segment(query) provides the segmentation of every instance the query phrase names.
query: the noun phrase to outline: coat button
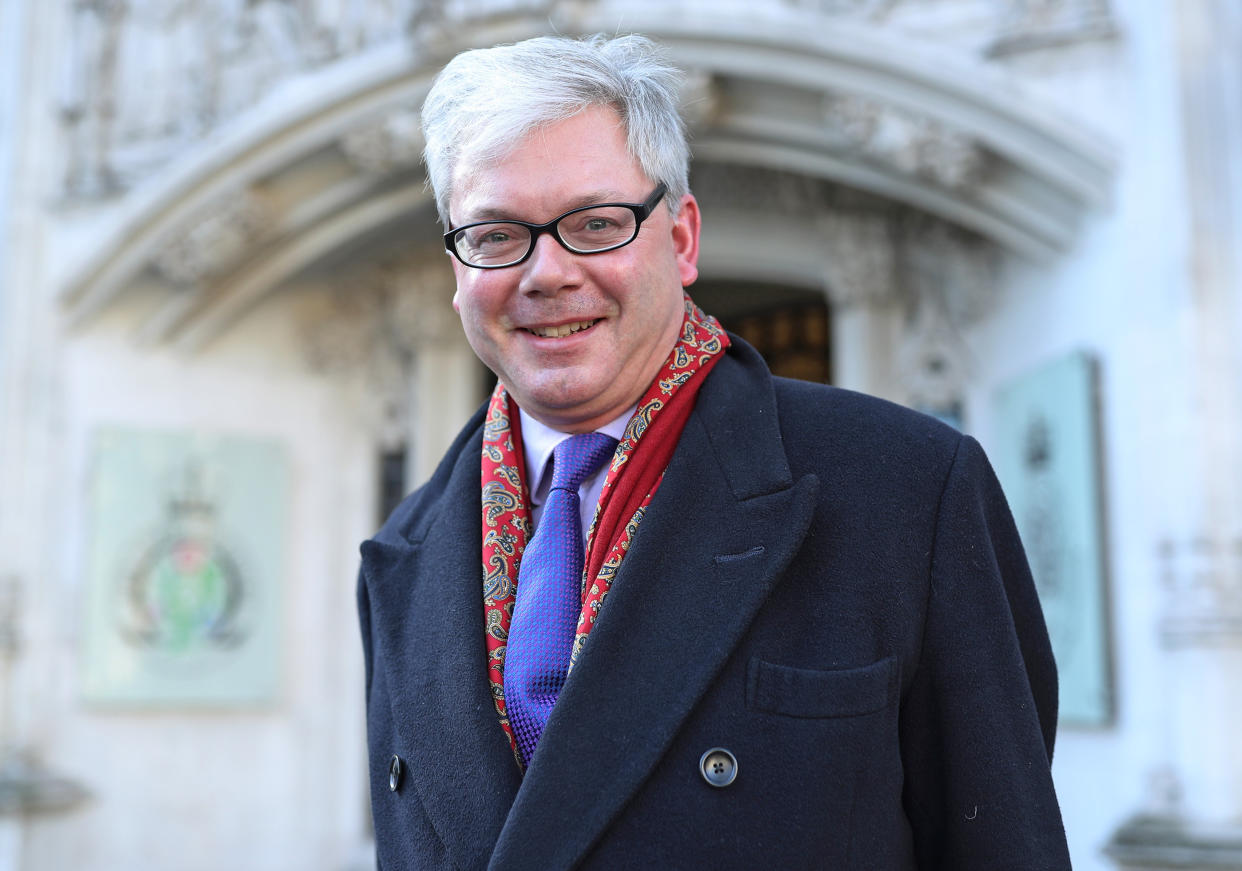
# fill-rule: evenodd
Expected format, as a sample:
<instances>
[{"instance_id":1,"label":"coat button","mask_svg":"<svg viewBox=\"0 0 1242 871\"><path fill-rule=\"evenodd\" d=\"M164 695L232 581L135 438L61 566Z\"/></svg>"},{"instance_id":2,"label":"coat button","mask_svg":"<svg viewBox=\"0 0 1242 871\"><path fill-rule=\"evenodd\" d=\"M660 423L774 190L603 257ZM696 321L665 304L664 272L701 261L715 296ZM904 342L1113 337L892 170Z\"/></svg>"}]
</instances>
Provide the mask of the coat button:
<instances>
[{"instance_id":1,"label":"coat button","mask_svg":"<svg viewBox=\"0 0 1242 871\"><path fill-rule=\"evenodd\" d=\"M700 770L707 783L714 787L722 788L730 785L736 777L738 765L736 758L730 751L724 748L717 747L710 749L703 754L700 760Z\"/></svg>"},{"instance_id":2,"label":"coat button","mask_svg":"<svg viewBox=\"0 0 1242 871\"><path fill-rule=\"evenodd\" d=\"M390 791L396 791L399 786L402 774L402 764L399 756L393 755L390 763L389 772L389 785Z\"/></svg>"}]
</instances>

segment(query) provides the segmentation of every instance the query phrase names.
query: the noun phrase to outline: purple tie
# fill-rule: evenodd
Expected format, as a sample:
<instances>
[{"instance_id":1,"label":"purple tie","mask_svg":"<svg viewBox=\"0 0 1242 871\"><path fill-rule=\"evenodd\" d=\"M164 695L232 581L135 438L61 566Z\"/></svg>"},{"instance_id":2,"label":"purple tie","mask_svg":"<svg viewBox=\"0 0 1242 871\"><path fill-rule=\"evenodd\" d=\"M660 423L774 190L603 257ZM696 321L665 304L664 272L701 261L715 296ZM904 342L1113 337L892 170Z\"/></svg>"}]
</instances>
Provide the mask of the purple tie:
<instances>
[{"instance_id":1,"label":"purple tie","mask_svg":"<svg viewBox=\"0 0 1242 871\"><path fill-rule=\"evenodd\" d=\"M582 481L596 471L613 453L618 441L603 433L587 433L569 437L554 447L551 488L536 532L526 547L520 565L515 608L511 622L505 662L504 690L507 712L523 763L528 766L566 677L581 606L580 587L584 558L578 489Z\"/></svg>"}]
</instances>

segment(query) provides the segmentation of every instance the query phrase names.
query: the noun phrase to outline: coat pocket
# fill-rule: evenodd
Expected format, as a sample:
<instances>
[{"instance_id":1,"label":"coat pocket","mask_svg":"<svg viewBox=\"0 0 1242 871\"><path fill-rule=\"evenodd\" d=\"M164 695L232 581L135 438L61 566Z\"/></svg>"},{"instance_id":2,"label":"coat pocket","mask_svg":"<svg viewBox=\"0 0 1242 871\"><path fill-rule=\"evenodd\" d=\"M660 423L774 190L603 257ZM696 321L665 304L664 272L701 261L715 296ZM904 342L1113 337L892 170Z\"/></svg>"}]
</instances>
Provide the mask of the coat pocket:
<instances>
[{"instance_id":1,"label":"coat pocket","mask_svg":"<svg viewBox=\"0 0 1242 871\"><path fill-rule=\"evenodd\" d=\"M748 665L746 700L748 709L802 718L840 718L866 715L885 709L896 697L898 670L895 656L862 667L833 670L808 669L769 663L755 656Z\"/></svg>"}]
</instances>

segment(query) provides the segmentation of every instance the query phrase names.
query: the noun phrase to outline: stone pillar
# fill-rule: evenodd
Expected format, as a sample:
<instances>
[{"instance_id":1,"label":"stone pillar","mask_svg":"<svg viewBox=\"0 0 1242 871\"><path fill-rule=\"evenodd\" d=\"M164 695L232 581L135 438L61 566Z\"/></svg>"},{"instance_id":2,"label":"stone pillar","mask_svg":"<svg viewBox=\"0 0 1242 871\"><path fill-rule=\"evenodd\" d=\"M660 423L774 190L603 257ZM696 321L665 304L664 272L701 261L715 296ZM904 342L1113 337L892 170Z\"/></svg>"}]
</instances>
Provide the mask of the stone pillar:
<instances>
[{"instance_id":1,"label":"stone pillar","mask_svg":"<svg viewBox=\"0 0 1242 871\"><path fill-rule=\"evenodd\" d=\"M455 284L445 257L438 255L429 262L420 260L392 271L387 281L392 332L407 364L407 403L405 417L405 442L407 449L406 489L413 489L429 477L461 427L478 406L481 390L478 363L464 335L458 317L450 306Z\"/></svg>"},{"instance_id":2,"label":"stone pillar","mask_svg":"<svg viewBox=\"0 0 1242 871\"><path fill-rule=\"evenodd\" d=\"M818 230L824 241L824 284L832 307L831 336L833 382L838 386L898 401L903 398L894 350L899 345L902 328L902 308L896 273L896 248L890 215L884 214L860 214L848 211L827 210L818 216Z\"/></svg>"},{"instance_id":3,"label":"stone pillar","mask_svg":"<svg viewBox=\"0 0 1242 871\"><path fill-rule=\"evenodd\" d=\"M1172 450L1166 460L1180 477L1162 508L1168 535L1157 547L1165 609L1158 629L1167 687L1166 756L1148 806L1116 832L1107 853L1127 871L1242 868L1242 560L1242 368L1239 252L1242 248L1242 179L1237 158L1242 151L1242 10L1234 0L1181 0L1172 19L1177 26L1185 165L1190 217L1190 273L1181 342L1169 346L1182 351L1187 378L1184 401L1175 398L1167 434Z\"/></svg>"},{"instance_id":4,"label":"stone pillar","mask_svg":"<svg viewBox=\"0 0 1242 871\"><path fill-rule=\"evenodd\" d=\"M60 724L54 653L65 633L63 592L58 583L58 545L49 540L47 523L58 486L59 391L57 358L60 338L46 300L38 292L45 284L46 223L38 215L57 152L46 107L50 83L40 61L57 43L57 11L52 4L0 3L0 131L0 234L0 482L4 482L0 517L0 869L24 867L28 864L31 830L43 815L70 809L87 797L82 787L54 771Z\"/></svg>"},{"instance_id":5,"label":"stone pillar","mask_svg":"<svg viewBox=\"0 0 1242 871\"><path fill-rule=\"evenodd\" d=\"M902 389L901 401L959 428L964 428L966 387L972 376L969 353L964 337L966 329L977 323L988 313L995 295L998 252L991 243L945 223L916 214L908 214L901 223L900 272L906 311L902 339L898 353Z\"/></svg>"},{"instance_id":6,"label":"stone pillar","mask_svg":"<svg viewBox=\"0 0 1242 871\"><path fill-rule=\"evenodd\" d=\"M902 316L901 307L894 302L881 300L863 300L842 305L830 294L833 304L831 323L832 375L834 385L894 400L901 400L902 390L893 351L900 343Z\"/></svg>"},{"instance_id":7,"label":"stone pillar","mask_svg":"<svg viewBox=\"0 0 1242 871\"><path fill-rule=\"evenodd\" d=\"M407 480L413 488L429 477L461 428L479 405L482 382L479 363L458 324L454 330L437 341L423 344L417 358L414 379L415 388L412 438Z\"/></svg>"},{"instance_id":8,"label":"stone pillar","mask_svg":"<svg viewBox=\"0 0 1242 871\"><path fill-rule=\"evenodd\" d=\"M825 281L833 307L834 383L901 402L961 426L964 394L971 373L963 332L987 314L995 294L997 251L990 242L917 212L880 215L833 213L822 215L819 225L826 241Z\"/></svg>"},{"instance_id":9,"label":"stone pillar","mask_svg":"<svg viewBox=\"0 0 1242 871\"><path fill-rule=\"evenodd\" d=\"M404 449L406 457L406 492L427 479L456 434L481 401L482 381L479 366L450 303L455 285L444 254L435 252L393 259L332 280L324 309L314 311L303 326L304 349L311 369L343 378L355 413L361 416L371 433L378 452Z\"/></svg>"}]
</instances>

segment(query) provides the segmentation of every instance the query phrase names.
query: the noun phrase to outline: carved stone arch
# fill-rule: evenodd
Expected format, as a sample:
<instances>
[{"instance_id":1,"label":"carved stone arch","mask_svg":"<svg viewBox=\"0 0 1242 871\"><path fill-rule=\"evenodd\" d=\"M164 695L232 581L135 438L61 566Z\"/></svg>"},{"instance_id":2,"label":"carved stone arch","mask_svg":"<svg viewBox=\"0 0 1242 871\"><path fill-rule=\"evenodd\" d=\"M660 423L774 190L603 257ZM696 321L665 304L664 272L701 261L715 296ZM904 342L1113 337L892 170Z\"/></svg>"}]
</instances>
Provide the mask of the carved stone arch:
<instances>
[{"instance_id":1,"label":"carved stone arch","mask_svg":"<svg viewBox=\"0 0 1242 871\"><path fill-rule=\"evenodd\" d=\"M1050 256L1073 242L1077 215L1107 197L1113 165L1108 148L1033 103L1014 99L1013 87L984 65L941 56L906 37L831 15L813 4L773 5L758 19L745 14L691 15L695 2L626 5L625 26L664 41L676 61L691 72L687 98L698 168L775 173L920 213L1027 256ZM482 45L547 32L549 16L560 33L615 31L618 8L607 2L543 3L461 27L447 5L412 26L409 46L385 46L307 74L308 82L265 100L123 201L112 233L66 280L61 294L73 321L85 321L135 285L161 288L165 301L140 329L143 339L197 349L218 336L259 301L293 278L374 239L400 234L434 244L433 214L419 165L418 107L443 58L472 40ZM746 264L730 263L734 247L705 240L703 272L743 268L775 278L791 270L830 289L838 305L873 295L886 285L883 256L859 266L842 255L861 249L851 234L878 238L892 229L888 216L837 209L831 202L812 222L767 223L768 240ZM803 246L818 257L774 256L782 241ZM719 230L726 235L731 218L722 207ZM798 232L811 232L811 245L795 242Z\"/></svg>"},{"instance_id":2,"label":"carved stone arch","mask_svg":"<svg viewBox=\"0 0 1242 871\"><path fill-rule=\"evenodd\" d=\"M939 412L960 414L961 397L970 376L972 359L962 339L963 331L986 316L995 293L1000 250L994 242L904 204L795 173L707 162L696 166L690 179L705 216L700 263L700 283L715 292L714 284L747 283L755 297L745 307L761 311L769 288L773 310L788 308L790 293L799 289L821 293L831 307L831 370L839 383Z\"/></svg>"}]
</instances>

